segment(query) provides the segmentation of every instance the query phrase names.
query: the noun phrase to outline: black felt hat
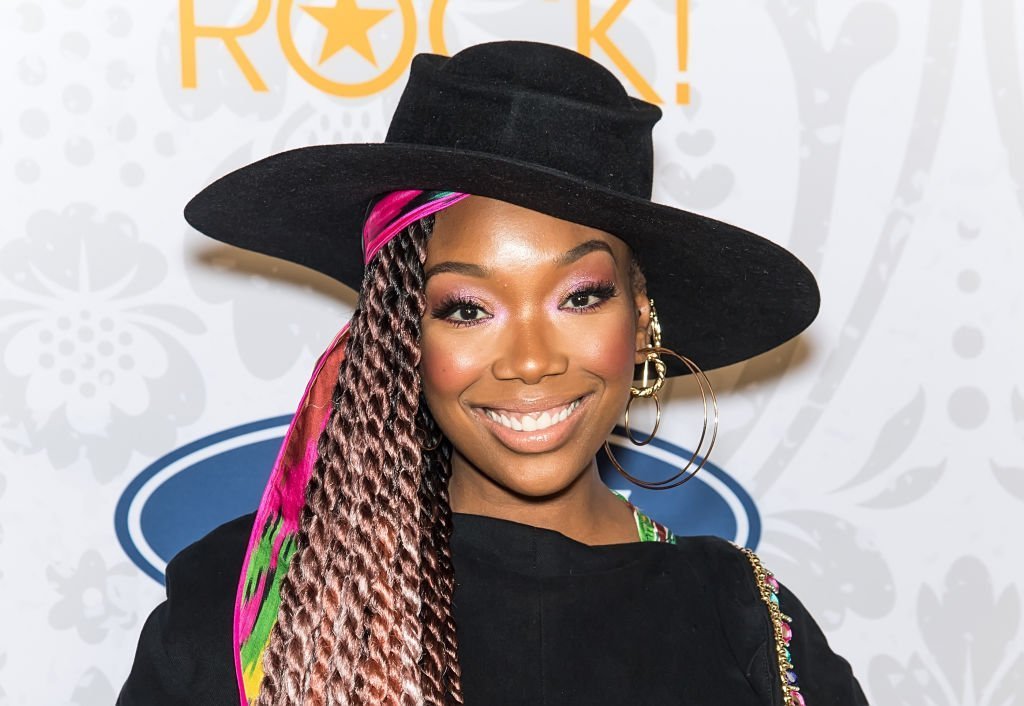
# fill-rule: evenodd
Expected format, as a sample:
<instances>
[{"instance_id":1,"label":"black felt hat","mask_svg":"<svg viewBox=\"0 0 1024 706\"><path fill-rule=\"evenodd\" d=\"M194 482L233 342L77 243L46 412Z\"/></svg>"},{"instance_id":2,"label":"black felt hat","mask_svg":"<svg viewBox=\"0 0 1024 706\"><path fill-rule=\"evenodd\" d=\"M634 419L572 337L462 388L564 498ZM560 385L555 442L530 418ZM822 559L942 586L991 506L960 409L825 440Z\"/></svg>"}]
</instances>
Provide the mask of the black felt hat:
<instances>
[{"instance_id":1,"label":"black felt hat","mask_svg":"<svg viewBox=\"0 0 1024 706\"><path fill-rule=\"evenodd\" d=\"M698 214L652 202L653 150L651 130L662 114L658 107L627 95L623 85L602 65L571 50L541 43L510 41L474 45L450 57L417 54L384 143L310 146L273 155L224 176L205 188L186 205L185 218L198 230L217 240L305 265L359 289L363 271L361 228L367 205L376 195L399 189L451 190L495 198L611 233L626 242L637 255L664 330L663 342L707 370L740 361L778 346L806 328L818 313L819 293L812 273L789 251L743 229Z\"/></svg>"}]
</instances>

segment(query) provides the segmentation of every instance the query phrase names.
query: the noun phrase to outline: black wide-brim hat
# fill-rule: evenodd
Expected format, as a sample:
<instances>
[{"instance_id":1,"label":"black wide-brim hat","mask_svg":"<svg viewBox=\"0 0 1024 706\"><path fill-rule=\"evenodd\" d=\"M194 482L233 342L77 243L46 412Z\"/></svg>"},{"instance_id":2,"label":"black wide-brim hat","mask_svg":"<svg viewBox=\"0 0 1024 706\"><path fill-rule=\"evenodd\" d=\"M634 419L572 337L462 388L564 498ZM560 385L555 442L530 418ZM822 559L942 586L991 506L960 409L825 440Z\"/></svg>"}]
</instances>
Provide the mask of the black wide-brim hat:
<instances>
[{"instance_id":1,"label":"black wide-brim hat","mask_svg":"<svg viewBox=\"0 0 1024 706\"><path fill-rule=\"evenodd\" d=\"M622 84L600 64L568 49L540 43L513 41L475 45L449 57L417 54L384 143L310 146L276 154L227 174L201 191L185 208L185 217L194 228L217 240L305 265L358 289L363 273L361 230L367 207L376 195L399 189L450 190L494 198L613 234L631 246L643 270L663 328L663 342L707 370L738 362L773 348L803 331L818 313L819 293L813 275L794 255L769 240L732 225L691 212L652 202L653 154L652 127L662 115L659 107L628 96ZM672 365L670 374L687 373L685 367Z\"/></svg>"}]
</instances>

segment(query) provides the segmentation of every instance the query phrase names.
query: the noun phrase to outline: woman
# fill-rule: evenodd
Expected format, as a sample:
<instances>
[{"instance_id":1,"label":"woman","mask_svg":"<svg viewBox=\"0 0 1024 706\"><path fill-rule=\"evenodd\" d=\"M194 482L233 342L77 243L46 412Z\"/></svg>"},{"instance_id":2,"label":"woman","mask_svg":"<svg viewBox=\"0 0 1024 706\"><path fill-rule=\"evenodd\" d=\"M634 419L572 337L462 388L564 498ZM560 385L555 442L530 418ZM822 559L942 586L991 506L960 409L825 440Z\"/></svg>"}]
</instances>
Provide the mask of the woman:
<instances>
[{"instance_id":1,"label":"woman","mask_svg":"<svg viewBox=\"0 0 1024 706\"><path fill-rule=\"evenodd\" d=\"M594 457L634 398L654 398L666 376L697 369L673 344L706 367L725 366L769 349L804 330L818 310L815 280L790 253L744 230L651 202L652 130L660 109L629 96L603 67L566 49L521 41L473 46L452 57L417 56L385 144L306 147L251 164L206 188L185 210L190 223L210 236L308 265L361 289L356 314L319 362L288 433L258 512L225 525L179 554L167 567L168 600L148 620L120 704L802 704L864 704L864 697L846 662L832 653L814 621L753 555L715 538L678 538L601 484ZM645 382L633 388L635 365ZM664 348L657 316L666 322Z\"/></svg>"}]
</instances>

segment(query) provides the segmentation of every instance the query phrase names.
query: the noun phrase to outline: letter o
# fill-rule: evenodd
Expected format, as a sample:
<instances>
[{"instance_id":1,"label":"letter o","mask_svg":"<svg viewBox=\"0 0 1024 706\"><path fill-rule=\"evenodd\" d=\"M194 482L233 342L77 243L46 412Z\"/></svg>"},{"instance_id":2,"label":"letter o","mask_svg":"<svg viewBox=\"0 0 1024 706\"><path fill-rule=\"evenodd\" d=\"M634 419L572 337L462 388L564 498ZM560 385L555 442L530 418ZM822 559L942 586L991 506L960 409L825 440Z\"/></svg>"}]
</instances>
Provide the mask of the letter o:
<instances>
[{"instance_id":1,"label":"letter o","mask_svg":"<svg viewBox=\"0 0 1024 706\"><path fill-rule=\"evenodd\" d=\"M279 0L277 17L277 27L280 44L289 64L306 82L324 92L341 97L364 97L382 91L396 81L404 72L411 61L415 49L417 28L415 11L410 0L397 0L401 13L403 25L403 38L396 58L386 69L372 79L357 83L344 83L332 80L316 72L303 58L295 45L291 30L291 11L295 0Z\"/></svg>"}]
</instances>

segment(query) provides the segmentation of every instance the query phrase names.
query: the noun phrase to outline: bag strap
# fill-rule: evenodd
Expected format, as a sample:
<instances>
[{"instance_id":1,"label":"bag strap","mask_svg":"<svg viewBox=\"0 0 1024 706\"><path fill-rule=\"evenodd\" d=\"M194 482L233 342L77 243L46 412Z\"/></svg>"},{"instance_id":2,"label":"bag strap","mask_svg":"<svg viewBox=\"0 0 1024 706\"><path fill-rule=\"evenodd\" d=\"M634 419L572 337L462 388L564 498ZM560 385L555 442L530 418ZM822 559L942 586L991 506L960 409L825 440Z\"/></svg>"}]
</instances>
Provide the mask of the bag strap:
<instances>
[{"instance_id":1,"label":"bag strap","mask_svg":"<svg viewBox=\"0 0 1024 706\"><path fill-rule=\"evenodd\" d=\"M781 610L778 596L780 587L772 572L765 568L755 553L748 548L742 547L741 551L745 554L751 565L759 595L767 608L773 628L776 659L780 680L783 706L805 706L805 702L798 685L788 646L792 639L793 634L791 626L792 619Z\"/></svg>"}]
</instances>

